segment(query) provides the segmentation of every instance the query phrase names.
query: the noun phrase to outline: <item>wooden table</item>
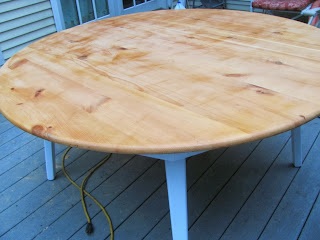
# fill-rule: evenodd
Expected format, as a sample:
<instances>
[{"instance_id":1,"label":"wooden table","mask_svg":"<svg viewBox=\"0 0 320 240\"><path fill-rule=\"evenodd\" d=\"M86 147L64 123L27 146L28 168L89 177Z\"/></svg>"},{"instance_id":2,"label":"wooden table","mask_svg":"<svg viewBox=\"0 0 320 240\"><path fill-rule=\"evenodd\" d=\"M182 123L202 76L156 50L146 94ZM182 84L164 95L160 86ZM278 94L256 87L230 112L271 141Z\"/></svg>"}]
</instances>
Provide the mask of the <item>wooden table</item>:
<instances>
[{"instance_id":1,"label":"wooden table","mask_svg":"<svg viewBox=\"0 0 320 240\"><path fill-rule=\"evenodd\" d=\"M148 12L117 17L83 25L51 35L27 47L11 58L0 70L0 106L2 114L15 125L30 133L50 141L82 148L117 153L140 154L165 160L173 237L180 240L188 238L185 159L200 152L261 139L293 129L295 166L301 166L300 137L299 126L320 115L320 33L319 29L294 21L262 14L222 10L205 10L197 9ZM47 166L52 178L54 174L53 159L47 156ZM46 141L47 151L54 145Z\"/></svg>"}]
</instances>

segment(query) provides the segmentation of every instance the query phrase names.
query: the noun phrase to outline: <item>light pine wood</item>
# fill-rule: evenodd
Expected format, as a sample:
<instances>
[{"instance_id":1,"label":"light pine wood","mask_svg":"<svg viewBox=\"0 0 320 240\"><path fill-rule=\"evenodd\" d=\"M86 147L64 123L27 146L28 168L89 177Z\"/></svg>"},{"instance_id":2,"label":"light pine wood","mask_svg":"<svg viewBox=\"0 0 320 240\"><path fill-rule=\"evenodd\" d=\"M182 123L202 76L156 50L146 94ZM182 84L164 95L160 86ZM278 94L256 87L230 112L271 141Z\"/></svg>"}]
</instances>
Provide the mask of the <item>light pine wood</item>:
<instances>
[{"instance_id":1,"label":"light pine wood","mask_svg":"<svg viewBox=\"0 0 320 240\"><path fill-rule=\"evenodd\" d=\"M95 150L124 153L165 153L198 151L233 145L264 138L296 127L320 115L320 29L290 20L261 14L234 11L197 9L147 12L116 17L75 27L49 36L25 48L9 60L0 71L0 111L13 123L27 132L54 142Z\"/></svg>"}]
</instances>

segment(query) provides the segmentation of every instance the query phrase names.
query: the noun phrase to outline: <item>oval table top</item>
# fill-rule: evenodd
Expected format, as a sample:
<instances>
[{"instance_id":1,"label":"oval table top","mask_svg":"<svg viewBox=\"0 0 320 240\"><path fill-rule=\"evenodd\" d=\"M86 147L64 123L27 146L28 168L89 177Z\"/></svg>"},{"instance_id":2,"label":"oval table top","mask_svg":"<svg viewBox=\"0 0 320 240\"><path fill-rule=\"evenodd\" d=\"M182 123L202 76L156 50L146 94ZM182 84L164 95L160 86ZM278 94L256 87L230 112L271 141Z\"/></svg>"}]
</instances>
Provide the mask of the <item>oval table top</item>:
<instances>
[{"instance_id":1,"label":"oval table top","mask_svg":"<svg viewBox=\"0 0 320 240\"><path fill-rule=\"evenodd\" d=\"M81 25L49 36L28 46L7 61L0 71L0 106L2 114L15 125L30 133L50 141L83 148L109 152L145 154L189 152L207 150L257 140L283 132L298 126L320 115L320 29L291 20L262 14L225 10L164 10L121 16Z\"/></svg>"}]
</instances>

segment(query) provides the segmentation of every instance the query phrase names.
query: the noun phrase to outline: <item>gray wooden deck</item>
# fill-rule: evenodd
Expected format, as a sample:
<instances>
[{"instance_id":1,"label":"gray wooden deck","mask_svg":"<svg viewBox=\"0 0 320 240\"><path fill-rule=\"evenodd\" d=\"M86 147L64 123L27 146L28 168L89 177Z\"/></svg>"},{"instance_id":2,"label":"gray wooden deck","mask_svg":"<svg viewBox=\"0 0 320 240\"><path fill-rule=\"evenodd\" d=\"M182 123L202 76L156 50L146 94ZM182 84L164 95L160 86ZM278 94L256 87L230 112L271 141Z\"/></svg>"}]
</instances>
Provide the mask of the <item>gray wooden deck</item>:
<instances>
[{"instance_id":1,"label":"gray wooden deck","mask_svg":"<svg viewBox=\"0 0 320 240\"><path fill-rule=\"evenodd\" d=\"M302 239L320 239L320 156L320 119L315 119L302 127L304 164L300 169L293 167L291 159L291 147L290 136L288 132L260 141L224 149L215 150L190 158L187 163L189 216L189 235L191 240L220 239L224 240L235 239ZM67 181L60 170L62 153L66 146L57 145L57 160L59 171L55 181L46 181L44 160L43 141L18 129L0 115L0 239L109 239L107 221L97 206L87 199L90 214L96 231L88 238L84 230L86 219L82 210L80 195L77 189ZM93 175L88 184L87 188L105 207L112 219L115 231L115 240L147 239L152 240L162 240L171 239L170 224L164 168L162 161L139 156L115 154L106 164ZM67 169L73 179L79 183L92 167L107 154L79 149L72 149L66 161Z\"/></svg>"}]
</instances>

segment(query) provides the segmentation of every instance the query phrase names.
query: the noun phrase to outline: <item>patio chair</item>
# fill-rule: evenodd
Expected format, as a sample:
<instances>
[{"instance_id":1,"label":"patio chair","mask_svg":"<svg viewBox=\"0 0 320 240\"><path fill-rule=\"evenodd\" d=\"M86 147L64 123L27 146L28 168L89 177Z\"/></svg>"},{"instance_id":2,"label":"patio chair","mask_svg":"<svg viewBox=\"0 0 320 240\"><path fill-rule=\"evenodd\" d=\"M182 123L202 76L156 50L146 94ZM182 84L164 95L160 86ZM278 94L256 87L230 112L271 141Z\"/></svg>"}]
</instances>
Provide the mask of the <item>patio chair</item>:
<instances>
[{"instance_id":1,"label":"patio chair","mask_svg":"<svg viewBox=\"0 0 320 240\"><path fill-rule=\"evenodd\" d=\"M314 26L319 27L320 29L320 20L319 22L320 14L320 0L318 0L316 1L310 5L300 13L304 15L304 16L308 16L309 18L308 24Z\"/></svg>"},{"instance_id":2,"label":"patio chair","mask_svg":"<svg viewBox=\"0 0 320 240\"><path fill-rule=\"evenodd\" d=\"M253 12L255 8L260 9L262 9L265 14L268 11L276 11L292 13L297 13L296 17L291 18L294 20L304 15L301 12L309 6L311 6L311 5L314 0L251 0L250 11Z\"/></svg>"}]
</instances>

